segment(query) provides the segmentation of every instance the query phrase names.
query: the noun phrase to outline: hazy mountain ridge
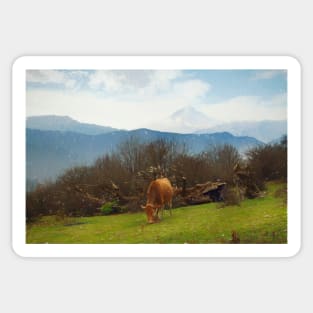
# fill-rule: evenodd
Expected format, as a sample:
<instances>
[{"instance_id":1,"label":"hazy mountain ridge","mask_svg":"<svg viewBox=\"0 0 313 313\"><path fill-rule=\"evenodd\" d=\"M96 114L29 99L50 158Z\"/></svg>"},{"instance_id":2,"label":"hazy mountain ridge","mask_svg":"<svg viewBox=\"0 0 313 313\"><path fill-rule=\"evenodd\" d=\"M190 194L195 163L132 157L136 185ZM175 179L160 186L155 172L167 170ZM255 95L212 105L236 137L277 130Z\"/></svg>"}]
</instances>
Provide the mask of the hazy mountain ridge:
<instances>
[{"instance_id":1,"label":"hazy mountain ridge","mask_svg":"<svg viewBox=\"0 0 313 313\"><path fill-rule=\"evenodd\" d=\"M51 131L75 132L85 134L95 135L110 132L117 130L117 129L107 126L102 126L94 124L84 123L79 122L67 116L49 115L42 116L32 116L27 118L26 123L26 128Z\"/></svg>"},{"instance_id":2,"label":"hazy mountain ridge","mask_svg":"<svg viewBox=\"0 0 313 313\"><path fill-rule=\"evenodd\" d=\"M255 138L263 142L269 143L278 139L287 134L287 120L281 120L247 121L241 121L226 123L222 123L210 118L206 115L192 107L185 107L172 114L167 118L155 125L151 124L146 127L148 129L161 129L162 132L170 133L191 134L208 134L220 132L227 132L237 136L246 136ZM94 124L82 123L75 120L67 116L45 115L47 116L36 116L28 117L26 122L27 128L50 131L74 132L83 134L96 135L118 131L121 130L106 126L102 126Z\"/></svg>"},{"instance_id":3,"label":"hazy mountain ridge","mask_svg":"<svg viewBox=\"0 0 313 313\"><path fill-rule=\"evenodd\" d=\"M195 133L198 129L204 129L215 126L218 122L200 111L191 106L186 106L172 113L166 117L162 119L155 122L151 122L147 123L144 127L151 129L167 132L171 132L185 134Z\"/></svg>"},{"instance_id":4,"label":"hazy mountain ridge","mask_svg":"<svg viewBox=\"0 0 313 313\"><path fill-rule=\"evenodd\" d=\"M175 125L178 129L183 130L184 133L187 133L188 131L192 132L196 129L207 127L212 127L217 124L217 121L209 117L205 114L197 110L190 106L191 107L185 107L177 111L170 115L168 123L170 125Z\"/></svg>"},{"instance_id":5,"label":"hazy mountain ridge","mask_svg":"<svg viewBox=\"0 0 313 313\"><path fill-rule=\"evenodd\" d=\"M206 129L196 131L195 133L201 134L208 133L212 133L224 131L229 132L237 136L250 136L264 142L269 143L287 134L287 120L282 120L274 121L266 120L264 121L245 121L228 123L222 124Z\"/></svg>"},{"instance_id":6,"label":"hazy mountain ridge","mask_svg":"<svg viewBox=\"0 0 313 313\"><path fill-rule=\"evenodd\" d=\"M230 144L234 146L241 152L262 143L254 138L248 137L238 137L226 132L211 134L183 134L154 131L147 129L140 129L129 131L114 131L107 133L95 135L89 135L80 133L63 131L46 131L44 130L26 129L27 163L27 179L40 181L48 179L54 179L66 169L78 165L89 165L103 155L114 152L119 145L124 141L132 137L137 138L140 142L145 143L160 139L172 140L176 142L185 144L191 153L198 153L209 148L211 145L226 144Z\"/></svg>"}]
</instances>

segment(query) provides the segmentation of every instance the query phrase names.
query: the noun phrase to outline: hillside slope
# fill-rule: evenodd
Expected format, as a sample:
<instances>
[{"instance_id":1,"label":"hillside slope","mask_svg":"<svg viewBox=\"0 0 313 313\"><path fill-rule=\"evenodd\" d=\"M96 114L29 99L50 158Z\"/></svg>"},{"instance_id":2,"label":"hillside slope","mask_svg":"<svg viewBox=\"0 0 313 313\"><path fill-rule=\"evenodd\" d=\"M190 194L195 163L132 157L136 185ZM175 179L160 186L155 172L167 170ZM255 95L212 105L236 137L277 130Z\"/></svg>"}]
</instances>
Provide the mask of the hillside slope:
<instances>
[{"instance_id":1,"label":"hillside slope","mask_svg":"<svg viewBox=\"0 0 313 313\"><path fill-rule=\"evenodd\" d=\"M171 217L166 210L163 220L159 223L147 225L145 213L139 213L66 219L62 222L52 217L45 217L34 224L27 225L27 243L151 243L231 243L233 230L237 233L240 243L287 243L287 221L286 184L269 183L266 197L243 201L240 206L229 206L221 209L217 203L190 206L174 209Z\"/></svg>"}]
</instances>

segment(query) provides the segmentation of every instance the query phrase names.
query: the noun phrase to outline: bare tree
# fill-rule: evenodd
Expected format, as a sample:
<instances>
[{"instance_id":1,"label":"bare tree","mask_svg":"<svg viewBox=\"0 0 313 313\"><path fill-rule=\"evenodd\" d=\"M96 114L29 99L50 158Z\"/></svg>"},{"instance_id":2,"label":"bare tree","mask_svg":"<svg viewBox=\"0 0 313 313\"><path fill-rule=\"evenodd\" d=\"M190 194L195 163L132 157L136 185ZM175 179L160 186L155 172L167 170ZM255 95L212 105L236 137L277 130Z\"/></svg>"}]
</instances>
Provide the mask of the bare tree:
<instances>
[{"instance_id":1,"label":"bare tree","mask_svg":"<svg viewBox=\"0 0 313 313\"><path fill-rule=\"evenodd\" d=\"M129 172L133 174L138 172L143 161L142 144L138 138L133 136L131 136L131 137L122 143L120 145L117 150L117 152L123 164Z\"/></svg>"},{"instance_id":2,"label":"bare tree","mask_svg":"<svg viewBox=\"0 0 313 313\"><path fill-rule=\"evenodd\" d=\"M241 157L237 149L231 145L227 144L212 147L202 154L202 157L206 159L209 164L211 171L211 175L214 180L219 179L223 180L229 183L232 183L234 174L233 170L236 164L242 163Z\"/></svg>"}]
</instances>

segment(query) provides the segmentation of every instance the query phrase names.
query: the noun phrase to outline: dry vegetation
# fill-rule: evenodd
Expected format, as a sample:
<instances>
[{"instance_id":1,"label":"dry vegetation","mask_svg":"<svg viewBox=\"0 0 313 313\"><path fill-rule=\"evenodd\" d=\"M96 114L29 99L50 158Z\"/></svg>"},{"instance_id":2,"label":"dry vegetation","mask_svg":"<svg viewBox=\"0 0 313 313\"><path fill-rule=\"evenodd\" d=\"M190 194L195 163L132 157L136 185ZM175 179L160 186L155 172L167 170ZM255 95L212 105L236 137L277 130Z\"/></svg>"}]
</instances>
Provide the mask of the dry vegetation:
<instances>
[{"instance_id":1,"label":"dry vegetation","mask_svg":"<svg viewBox=\"0 0 313 313\"><path fill-rule=\"evenodd\" d=\"M31 222L42 216L57 215L62 218L69 216L89 216L114 213L133 212L140 210L140 204L144 204L147 185L151 180L164 175L169 178L174 186L182 188L184 180L187 188L209 181L222 181L227 183L228 189L224 196L225 204L239 204L243 198L252 198L265 187L265 183L270 180L279 179L286 181L287 177L287 142L285 138L280 144L263 146L250 150L245 157L241 156L235 148L229 145L217 146L197 155L190 154L186 146L163 140L158 140L151 143L142 143L135 138L131 138L120 146L116 152L98 159L92 166L86 166L76 167L68 170L54 182L49 182L39 185L35 190L27 193L26 210L27 222ZM178 202L176 206L182 206Z\"/></svg>"}]
</instances>

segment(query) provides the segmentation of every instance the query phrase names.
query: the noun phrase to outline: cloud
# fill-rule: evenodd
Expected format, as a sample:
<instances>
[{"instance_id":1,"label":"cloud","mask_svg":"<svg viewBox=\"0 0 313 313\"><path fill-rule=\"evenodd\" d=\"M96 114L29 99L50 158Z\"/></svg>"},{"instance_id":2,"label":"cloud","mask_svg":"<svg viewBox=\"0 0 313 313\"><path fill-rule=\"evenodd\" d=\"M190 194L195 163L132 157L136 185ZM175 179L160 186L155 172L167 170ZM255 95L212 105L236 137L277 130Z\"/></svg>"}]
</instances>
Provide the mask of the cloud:
<instances>
[{"instance_id":1,"label":"cloud","mask_svg":"<svg viewBox=\"0 0 313 313\"><path fill-rule=\"evenodd\" d=\"M157 120L162 120L186 104L185 99L171 97L171 101L166 101L164 97L157 96L153 97L138 99L128 99L113 97L107 97L95 96L95 94L89 91L73 92L57 92L53 90L30 89L27 93L26 103L27 105L27 116L55 114L56 115L67 115L82 122L86 122L126 129L132 129L142 127Z\"/></svg>"},{"instance_id":2,"label":"cloud","mask_svg":"<svg viewBox=\"0 0 313 313\"><path fill-rule=\"evenodd\" d=\"M287 94L278 94L270 98L266 98L257 96L246 96L234 97L225 101L221 101L210 104L206 103L204 96L210 89L209 85L202 85L201 81L193 80L184 82L176 82L170 92L162 94L150 94L149 96L135 97L129 97L103 96L87 90L72 92L60 92L55 90L39 89L32 89L28 90L26 100L27 116L51 114L62 115L67 115L79 121L125 129L133 129L143 127L166 130L178 131L187 131L185 123L174 123L169 117L175 112L191 105L197 110L205 114L208 118L223 122L241 121L248 120L254 121L263 120L281 120L287 118ZM198 121L193 123L191 129L197 129L200 125Z\"/></svg>"},{"instance_id":3,"label":"cloud","mask_svg":"<svg viewBox=\"0 0 313 313\"><path fill-rule=\"evenodd\" d=\"M256 96L241 96L232 98L228 100L212 104L206 104L204 103L198 106L198 109L212 118L225 122L240 121L249 120L253 121L268 120L281 120L287 118L287 98L286 94L279 94L267 99Z\"/></svg>"},{"instance_id":4,"label":"cloud","mask_svg":"<svg viewBox=\"0 0 313 313\"><path fill-rule=\"evenodd\" d=\"M148 91L153 92L167 91L170 89L172 82L178 78L183 76L182 71L174 70L159 70L157 71L152 71L150 78L150 80L147 86Z\"/></svg>"},{"instance_id":5,"label":"cloud","mask_svg":"<svg viewBox=\"0 0 313 313\"><path fill-rule=\"evenodd\" d=\"M29 70L27 74L27 82L38 84L40 88L27 88L27 115L41 115L45 114L68 115L80 121L110 126L118 128L131 129L156 125L167 129L173 121L168 120L171 114L186 107L191 106L205 114L212 119L224 122L251 120L276 120L287 119L287 94L278 92L270 98L260 91L261 96L235 96L229 99L208 103L209 99L217 98L214 92L210 98L210 93L213 88L207 80L200 79L196 76L189 76L187 71L163 70L95 70L91 71L83 70L37 70L33 71ZM254 79L268 79L285 71L257 71ZM191 127L198 128L200 121L192 123ZM49 88L57 85L65 88ZM223 100L224 93L218 98ZM218 85L213 89L218 90Z\"/></svg>"},{"instance_id":6,"label":"cloud","mask_svg":"<svg viewBox=\"0 0 313 313\"><path fill-rule=\"evenodd\" d=\"M77 79L83 75L81 71L70 71L50 70L27 70L26 75L26 82L29 83L34 83L46 86L50 84L55 85L56 85L70 89L75 87L77 84Z\"/></svg>"},{"instance_id":7,"label":"cloud","mask_svg":"<svg viewBox=\"0 0 313 313\"><path fill-rule=\"evenodd\" d=\"M264 105L268 105L272 107L277 106L275 107L282 106L288 107L287 106L287 93L282 93L280 94L275 95L269 100L265 101Z\"/></svg>"},{"instance_id":8,"label":"cloud","mask_svg":"<svg viewBox=\"0 0 313 313\"><path fill-rule=\"evenodd\" d=\"M172 81L183 75L181 71L167 70L98 70L90 75L88 85L91 89L96 90L105 91L109 93L118 93L121 95L127 93L134 93L140 95L153 94L159 92L164 92L170 89Z\"/></svg>"},{"instance_id":9,"label":"cloud","mask_svg":"<svg viewBox=\"0 0 313 313\"><path fill-rule=\"evenodd\" d=\"M110 92L120 91L126 84L127 79L126 78L125 74L121 73L120 71L116 72L110 71L97 71L89 77L89 80L88 85L93 89L101 89L106 90Z\"/></svg>"},{"instance_id":10,"label":"cloud","mask_svg":"<svg viewBox=\"0 0 313 313\"><path fill-rule=\"evenodd\" d=\"M184 102L189 101L196 103L202 98L211 90L211 86L208 82L190 77L187 73L180 70L96 70L92 71L66 70L31 70L27 72L27 83L36 83L36 88L47 89L55 89L58 91L63 88L64 90L89 91L97 96L108 97L113 97L127 101L154 101L157 96L165 101L179 101L183 98Z\"/></svg>"},{"instance_id":11,"label":"cloud","mask_svg":"<svg viewBox=\"0 0 313 313\"><path fill-rule=\"evenodd\" d=\"M162 121L176 111L184 107L201 101L206 93L210 90L211 86L208 84L199 80L174 81L180 74L173 71L167 71L160 74L152 71L139 78L138 75L129 88L134 88L134 92L129 89L125 90L122 82L131 78L124 73L114 73L114 77L108 75L104 78L102 71L100 76L94 76L94 83L98 86L102 86L100 82L105 81L112 93L108 93L95 92L92 90L62 91L50 89L29 89L27 93L27 116L45 114L68 115L80 121L106 125L118 128L132 129L142 127L147 127L158 121ZM141 86L135 89L134 84ZM150 74L155 78L150 80Z\"/></svg>"},{"instance_id":12,"label":"cloud","mask_svg":"<svg viewBox=\"0 0 313 313\"><path fill-rule=\"evenodd\" d=\"M203 81L196 79L192 79L194 80L189 80L181 82L175 84L173 89L175 93L180 95L182 97L190 99L195 99L204 97L211 89L211 85L210 84Z\"/></svg>"},{"instance_id":13,"label":"cloud","mask_svg":"<svg viewBox=\"0 0 313 313\"><path fill-rule=\"evenodd\" d=\"M176 111L186 106L200 103L211 89L211 85L205 81L188 76L185 72L178 70L107 70L85 71L29 71L26 81L40 84L43 88L28 88L27 93L27 116L45 114L68 115L80 121L127 129L143 127L165 119ZM50 84L56 84L65 86L64 91L57 88L45 88Z\"/></svg>"},{"instance_id":14,"label":"cloud","mask_svg":"<svg viewBox=\"0 0 313 313\"><path fill-rule=\"evenodd\" d=\"M286 70L265 70L263 71L256 71L252 77L251 79L254 80L266 80L271 79L279 75L285 74L286 72Z\"/></svg>"}]
</instances>

